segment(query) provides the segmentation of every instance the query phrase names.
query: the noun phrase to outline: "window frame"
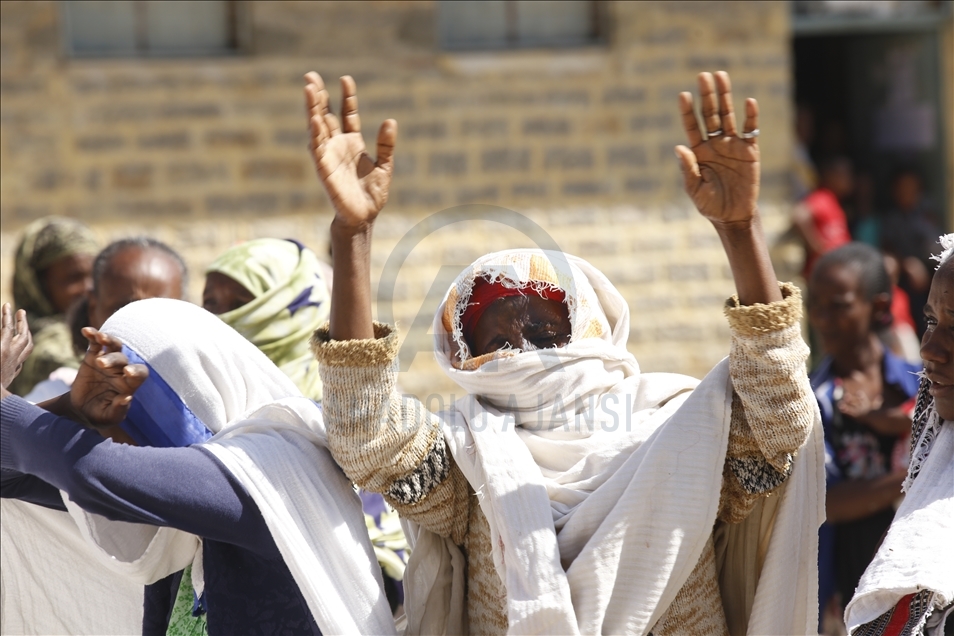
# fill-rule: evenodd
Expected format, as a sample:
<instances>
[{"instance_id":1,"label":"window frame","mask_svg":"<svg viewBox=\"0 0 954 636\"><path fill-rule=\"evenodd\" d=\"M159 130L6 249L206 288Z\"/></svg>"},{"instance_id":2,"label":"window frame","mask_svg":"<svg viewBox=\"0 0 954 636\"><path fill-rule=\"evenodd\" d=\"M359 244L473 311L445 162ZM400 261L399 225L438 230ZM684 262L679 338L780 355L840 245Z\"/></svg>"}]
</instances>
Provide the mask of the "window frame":
<instances>
[{"instance_id":1,"label":"window frame","mask_svg":"<svg viewBox=\"0 0 954 636\"><path fill-rule=\"evenodd\" d=\"M604 47L609 45L609 29L608 8L606 0L585 0L590 6L590 12L594 34L589 38L584 40L552 38L522 39L512 36L515 11L507 10L507 32L502 43L494 42L481 43L452 41L445 34L441 26L440 13L442 7L457 0L436 0L438 15L436 27L437 31L436 43L439 51L450 54L459 53L494 52L517 51L538 49L575 49L591 47ZM508 6L515 6L516 0L503 0Z\"/></svg>"},{"instance_id":2,"label":"window frame","mask_svg":"<svg viewBox=\"0 0 954 636\"><path fill-rule=\"evenodd\" d=\"M171 59L205 57L213 58L220 57L231 57L245 55L251 51L251 2L244 0L225 0L228 4L228 17L231 45L226 48L196 47L173 50L154 50L140 48L138 41L142 34L137 33L136 49L132 51L78 51L73 47L71 5L70 0L60 0L58 4L62 51L66 58L78 60L105 59ZM144 23L137 20L135 27L136 31L141 31ZM133 0L134 6L138 5L138 0Z\"/></svg>"}]
</instances>

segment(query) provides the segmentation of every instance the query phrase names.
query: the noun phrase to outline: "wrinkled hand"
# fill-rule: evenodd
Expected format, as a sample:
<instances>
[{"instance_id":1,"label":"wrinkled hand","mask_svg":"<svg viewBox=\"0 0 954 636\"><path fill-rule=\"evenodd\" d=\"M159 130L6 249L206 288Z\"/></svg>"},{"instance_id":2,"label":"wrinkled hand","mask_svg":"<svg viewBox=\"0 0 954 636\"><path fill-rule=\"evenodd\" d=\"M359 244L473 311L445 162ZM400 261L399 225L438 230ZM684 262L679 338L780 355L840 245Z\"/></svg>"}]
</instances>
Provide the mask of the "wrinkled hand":
<instances>
[{"instance_id":1,"label":"wrinkled hand","mask_svg":"<svg viewBox=\"0 0 954 636\"><path fill-rule=\"evenodd\" d=\"M4 392L18 375L24 362L32 352L33 346L32 336L28 325L25 311L21 309L16 312L15 318L10 303L4 303L0 312L2 316L0 320L0 384Z\"/></svg>"},{"instance_id":2,"label":"wrinkled hand","mask_svg":"<svg viewBox=\"0 0 954 636\"><path fill-rule=\"evenodd\" d=\"M756 137L739 138L732 102L730 80L727 73L720 71L715 74L701 73L698 78L702 108L702 117L707 133L704 140L697 120L691 93L683 91L678 99L689 146L676 146L676 153L680 161L686 191L701 214L718 226L750 222L756 215L760 176L759 151ZM748 134L758 129L758 106L755 99L750 98L745 101L746 116L742 134Z\"/></svg>"},{"instance_id":3,"label":"wrinkled hand","mask_svg":"<svg viewBox=\"0 0 954 636\"><path fill-rule=\"evenodd\" d=\"M329 96L322 79L317 73L311 72L305 75L306 84L304 90L309 126L310 147L317 171L336 211L335 222L350 228L364 228L370 226L387 201L393 166L392 158L397 135L397 122L390 118L381 124L377 138L377 161L372 160L367 153L360 129L355 81L349 76L341 77L342 95L341 114L343 126L329 108Z\"/></svg>"},{"instance_id":4,"label":"wrinkled hand","mask_svg":"<svg viewBox=\"0 0 954 636\"><path fill-rule=\"evenodd\" d=\"M89 327L83 329L83 334L90 343L70 392L71 407L86 419L91 426L99 428L116 425L123 421L136 390L144 383L148 376L148 368L140 364L129 364L127 357L121 351L122 343L117 339Z\"/></svg>"}]
</instances>

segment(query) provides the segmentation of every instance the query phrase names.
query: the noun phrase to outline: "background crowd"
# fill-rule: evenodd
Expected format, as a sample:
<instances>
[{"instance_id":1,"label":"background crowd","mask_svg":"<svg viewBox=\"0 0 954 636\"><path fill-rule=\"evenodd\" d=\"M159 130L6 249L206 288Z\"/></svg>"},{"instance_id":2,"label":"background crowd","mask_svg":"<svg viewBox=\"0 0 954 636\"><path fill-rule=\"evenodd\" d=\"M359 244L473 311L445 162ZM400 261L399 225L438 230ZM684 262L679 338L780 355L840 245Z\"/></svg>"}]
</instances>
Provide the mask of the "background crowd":
<instances>
[{"instance_id":1,"label":"background crowd","mask_svg":"<svg viewBox=\"0 0 954 636\"><path fill-rule=\"evenodd\" d=\"M646 369L700 374L725 353L723 333L698 310L727 279L721 254L678 209L670 141L676 121L668 116L672 69L694 68L718 54L759 97L767 130L791 124L791 147L784 134L763 137L763 212L770 238L796 239L806 307L804 328L811 347L810 375L825 430L828 519L819 536L819 606L822 632L841 633L845 607L900 505L921 363L919 346L939 235L949 230L950 189L940 124L905 131L908 139L880 141L876 108L916 108L950 99L949 73L922 78L951 46L950 2L913 3L938 20L911 35L875 34L877 55L853 32L812 32L811 13L826 3L791 2L791 21L779 3L726 3L721 11L684 3L565 2L549 9L555 14L579 9L588 29L569 35L575 46L602 47L596 57L559 50L568 34L526 33L510 24L507 37L489 43L466 40L475 34L449 28L450 2L378 5L379 20L366 20L345 3L219 2L234 32L220 42L187 43L192 49L239 56L221 60L159 62L145 68L121 56L154 55L142 48L179 45L137 42L132 54L97 36L95 3L3 3L3 155L4 273L15 309L26 309L35 348L10 390L36 403L61 394L72 384L88 343L83 327L99 328L120 308L138 299L175 298L199 303L264 353L308 397L320 403L324 395L308 339L328 319L333 275L324 255L326 237L300 221L329 207L315 184L306 184L299 110L290 108L304 58L357 69L370 113L401 116L403 152L396 159L392 207L409 218L455 204L490 203L525 211L570 250L613 272L628 303L645 297L659 322L633 329L629 339ZM481 253L500 236L475 222L456 235L440 234L394 294L402 322L424 311L416 295L443 262ZM393 510L377 494L361 492L366 522L393 610L400 612L406 545ZM446 52L502 48L503 63ZM75 66L47 64L59 40L64 41ZM150 3L171 24L189 17L174 13L174 3ZM462 8L455 21L481 26L489 17ZM858 87L872 76L887 87L876 99ZM116 441L143 442L117 425L106 432ZM384 222L378 234L389 248L400 235ZM119 57L108 65L86 59L107 49ZM550 49L526 55L505 50L542 43ZM899 22L920 11L893 3ZM836 50L854 52L818 61L812 55ZM652 265L624 260L643 249ZM877 74L857 61L866 56L879 65ZM438 385L431 375L408 392ZM510 2L511 17L533 3ZM366 51L347 46L358 40L374 42ZM794 85L788 85L789 60L796 63ZM861 133L851 128L853 118L870 127ZM142 33L153 18L140 11ZM212 13L194 18L205 29Z\"/></svg>"},{"instance_id":2,"label":"background crowd","mask_svg":"<svg viewBox=\"0 0 954 636\"><path fill-rule=\"evenodd\" d=\"M925 215L917 174L901 170L893 183L898 208L885 216L881 227L891 228L875 246L871 222L850 224L846 211L857 192L849 163L838 157L824 162L817 185L801 202L793 223L806 239L807 315L814 345L811 378L823 418L828 482L827 519L821 530L819 561L821 617L826 630L837 630L837 622L894 516L906 470L912 417L920 367L917 345L924 324L917 320L934 270L928 260L939 232ZM92 231L74 219L51 217L38 220L25 229L17 250L13 286L15 307L26 309L36 348L11 389L35 403L60 394L69 388L88 344L83 327L98 328L119 309L133 301L151 298L183 298L190 272L174 248L150 237L120 239L100 248ZM206 270L202 305L264 352L309 397L320 402L323 390L308 343L312 333L328 320L332 271L313 251L291 239L265 238L242 243L218 256ZM378 495L362 493L369 528L394 610L400 605L406 547L394 514ZM129 441L128 433L116 426L108 432L116 441Z\"/></svg>"}]
</instances>

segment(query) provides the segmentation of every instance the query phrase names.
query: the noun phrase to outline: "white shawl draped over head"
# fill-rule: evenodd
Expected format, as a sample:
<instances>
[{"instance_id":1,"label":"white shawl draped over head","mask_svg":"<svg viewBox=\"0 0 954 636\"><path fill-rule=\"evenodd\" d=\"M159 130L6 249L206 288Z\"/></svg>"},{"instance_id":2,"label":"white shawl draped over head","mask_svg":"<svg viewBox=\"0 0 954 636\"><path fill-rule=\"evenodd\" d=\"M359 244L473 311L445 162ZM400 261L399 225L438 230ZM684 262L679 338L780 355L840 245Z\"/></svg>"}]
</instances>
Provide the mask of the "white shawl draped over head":
<instances>
[{"instance_id":1,"label":"white shawl draped over head","mask_svg":"<svg viewBox=\"0 0 954 636\"><path fill-rule=\"evenodd\" d=\"M701 382L679 374L641 373L636 359L626 350L630 314L624 299L603 274L581 259L558 252L511 250L483 256L454 281L434 319L436 358L447 375L470 393L441 415L445 439L456 462L475 491L490 526L494 565L506 588L510 633L647 633L662 616L697 563L716 521L729 430L732 392L726 359ZM532 351L502 350L472 359L462 334L461 319L477 277L519 289L557 287L565 292L572 330L570 343L563 348ZM797 460L791 479L799 493L787 488L776 530L784 519L792 527L773 537L749 626L751 633L804 633L814 629L815 598L799 586L816 572L814 561L775 577L769 575L785 550L818 530L818 510L805 522L796 519L817 470ZM405 579L409 632L454 633L464 628L454 599L463 599L460 554L450 542L409 523L407 535L416 541Z\"/></svg>"},{"instance_id":2,"label":"white shawl draped over head","mask_svg":"<svg viewBox=\"0 0 954 636\"><path fill-rule=\"evenodd\" d=\"M143 361L150 367L151 381L135 396L128 420L136 420L132 435L168 435L171 446L212 436L202 443L246 489L259 508L282 555L323 633L394 633L394 623L380 583L380 572L367 535L359 498L327 449L327 438L320 408L310 400L258 349L208 311L184 302L165 298L134 302L110 317L101 330L120 339L131 361ZM103 562L115 572L147 584L193 564L193 583L198 594L203 589L201 543L198 537L173 529L110 521L80 509L63 497L85 538L99 549ZM156 414L149 401L169 399L170 392L182 402ZM163 420L163 412L171 420L184 423L176 429Z\"/></svg>"},{"instance_id":3,"label":"white shawl draped over head","mask_svg":"<svg viewBox=\"0 0 954 636\"><path fill-rule=\"evenodd\" d=\"M845 621L850 633L878 619L895 607L904 596L931 590L928 613L921 620L926 620L930 613L954 603L954 422L941 420L927 392L928 383L923 382L920 397L926 401L926 407L920 415L916 410L914 421L915 433L912 437L913 458L904 487L906 494L876 555L865 571L851 600L846 607Z\"/></svg>"}]
</instances>

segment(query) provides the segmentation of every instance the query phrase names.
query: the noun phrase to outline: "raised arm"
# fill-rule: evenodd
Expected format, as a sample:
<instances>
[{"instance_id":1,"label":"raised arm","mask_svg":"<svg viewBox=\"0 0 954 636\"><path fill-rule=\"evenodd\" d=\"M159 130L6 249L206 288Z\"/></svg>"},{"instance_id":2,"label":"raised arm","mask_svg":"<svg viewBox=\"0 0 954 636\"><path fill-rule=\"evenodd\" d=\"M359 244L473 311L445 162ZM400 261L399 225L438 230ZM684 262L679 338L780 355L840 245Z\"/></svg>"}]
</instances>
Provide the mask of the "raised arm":
<instances>
[{"instance_id":1,"label":"raised arm","mask_svg":"<svg viewBox=\"0 0 954 636\"><path fill-rule=\"evenodd\" d=\"M793 457L805 442L813 425L816 406L804 367L808 352L800 334L801 299L796 287L779 285L768 253L757 206L759 188L758 107L755 99L746 99L744 125L739 131L733 110L729 77L725 72L699 74L703 136L690 93L680 93L679 106L690 146L677 146L687 192L700 213L712 223L720 237L734 277L738 299L732 299L726 308L731 334L729 362L733 388L732 413L719 516L722 521L737 523L746 517L758 499L778 489L791 474Z\"/></svg>"},{"instance_id":2,"label":"raised arm","mask_svg":"<svg viewBox=\"0 0 954 636\"><path fill-rule=\"evenodd\" d=\"M361 133L355 82L350 76L341 77L342 95L341 121L330 111L327 91L321 78L317 73L312 72L305 75L305 99L309 119L310 147L318 174L330 198L336 214L331 226L332 256L335 280L332 292L330 335L333 340L369 339L374 337L371 311L370 258L372 230L375 219L387 201L392 171L392 157L397 135L397 122L391 118L383 122L378 133L376 162L367 154Z\"/></svg>"},{"instance_id":3,"label":"raised arm","mask_svg":"<svg viewBox=\"0 0 954 636\"><path fill-rule=\"evenodd\" d=\"M304 89L310 127L312 152L317 172L335 208L335 217L330 228L335 279L332 294L330 329L316 331L312 340L324 387L323 410L328 428L330 451L349 478L364 489L383 494L401 515L437 533L462 543L470 504L468 484L448 453L437 418L415 400L405 400L395 391L397 336L389 326L372 324L370 288L370 254L373 223L387 200L397 128L395 120L386 120L378 131L376 163L367 155L360 131L355 82L348 76L342 78L342 125L328 107L328 94L319 75L308 72Z\"/></svg>"},{"instance_id":4,"label":"raised arm","mask_svg":"<svg viewBox=\"0 0 954 636\"><path fill-rule=\"evenodd\" d=\"M678 99L689 146L676 146L676 153L680 161L686 190L699 212L712 223L720 237L731 267L740 303L744 305L765 304L782 299L775 273L770 260L757 206L759 190L758 105L754 98L745 101L745 120L742 131L738 130L733 108L730 81L727 73L720 71L715 74L701 73L698 78L704 126L707 132L704 139L696 115L691 92L682 92Z\"/></svg>"}]
</instances>

